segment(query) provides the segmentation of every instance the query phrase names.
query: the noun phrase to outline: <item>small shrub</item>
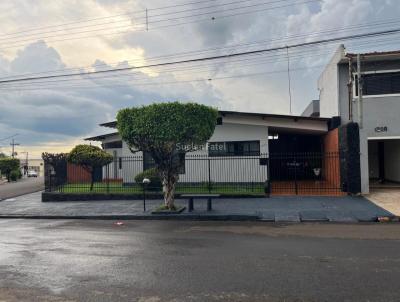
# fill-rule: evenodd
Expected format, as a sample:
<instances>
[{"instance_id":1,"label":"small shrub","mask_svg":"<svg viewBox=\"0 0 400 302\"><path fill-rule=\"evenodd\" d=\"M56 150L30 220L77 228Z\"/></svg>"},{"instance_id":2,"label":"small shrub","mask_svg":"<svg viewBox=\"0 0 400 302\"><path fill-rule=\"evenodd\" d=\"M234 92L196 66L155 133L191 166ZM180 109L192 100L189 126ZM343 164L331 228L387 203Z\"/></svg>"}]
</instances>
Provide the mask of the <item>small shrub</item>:
<instances>
[{"instance_id":1,"label":"small shrub","mask_svg":"<svg viewBox=\"0 0 400 302\"><path fill-rule=\"evenodd\" d=\"M19 159L13 158L1 158L0 161L0 170L2 173L2 174L6 176L9 182L11 179L11 172L15 170L19 170L20 164L20 163ZM16 181L18 179L18 175L17 174L17 178Z\"/></svg>"},{"instance_id":2,"label":"small shrub","mask_svg":"<svg viewBox=\"0 0 400 302\"><path fill-rule=\"evenodd\" d=\"M14 170L10 172L10 180L12 181L16 181L21 178L22 178L22 174L20 170Z\"/></svg>"},{"instance_id":3,"label":"small shrub","mask_svg":"<svg viewBox=\"0 0 400 302\"><path fill-rule=\"evenodd\" d=\"M162 187L162 183L157 171L155 168L151 168L144 171L136 175L134 179L136 183L143 187L143 180L144 178L148 178L151 182L148 186L148 190L153 191L160 191Z\"/></svg>"}]
</instances>

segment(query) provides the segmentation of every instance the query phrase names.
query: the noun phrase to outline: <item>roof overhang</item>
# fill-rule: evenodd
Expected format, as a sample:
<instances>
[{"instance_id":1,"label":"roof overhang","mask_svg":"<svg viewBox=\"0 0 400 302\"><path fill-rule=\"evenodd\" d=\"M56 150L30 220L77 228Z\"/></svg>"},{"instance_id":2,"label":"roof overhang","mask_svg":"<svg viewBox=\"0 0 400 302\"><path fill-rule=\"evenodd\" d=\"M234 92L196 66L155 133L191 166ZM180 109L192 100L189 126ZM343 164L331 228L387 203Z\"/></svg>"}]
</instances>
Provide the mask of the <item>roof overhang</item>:
<instances>
[{"instance_id":1,"label":"roof overhang","mask_svg":"<svg viewBox=\"0 0 400 302\"><path fill-rule=\"evenodd\" d=\"M234 111L220 110L219 113L223 117L227 115L236 115L249 117L268 118L272 118L293 119L294 121L303 120L328 121L331 119L329 118L324 118L312 116L306 116L288 115L272 114L262 113L242 112L238 111ZM111 128L116 128L117 126L117 121L110 121L112 122L108 122L100 124L100 126Z\"/></svg>"},{"instance_id":2,"label":"roof overhang","mask_svg":"<svg viewBox=\"0 0 400 302\"><path fill-rule=\"evenodd\" d=\"M108 122L100 124L98 125L105 127L112 128L116 128L117 126L117 121L110 121L112 122Z\"/></svg>"},{"instance_id":3,"label":"roof overhang","mask_svg":"<svg viewBox=\"0 0 400 302\"><path fill-rule=\"evenodd\" d=\"M330 120L330 118L324 118L311 116L307 116L287 115L274 114L258 113L243 112L235 111L219 111L220 115L224 116L229 115L236 115L250 117L272 118L285 119L291 119L295 121L302 120L327 121L326 122Z\"/></svg>"},{"instance_id":4,"label":"roof overhang","mask_svg":"<svg viewBox=\"0 0 400 302\"><path fill-rule=\"evenodd\" d=\"M110 137L120 134L117 132L113 132L115 133L112 133L96 136L83 139L86 141L102 141L109 137Z\"/></svg>"},{"instance_id":5,"label":"roof overhang","mask_svg":"<svg viewBox=\"0 0 400 302\"><path fill-rule=\"evenodd\" d=\"M393 61L400 60L400 51L389 51L387 52L378 52L364 53L360 53L361 59L365 62L370 62L389 61ZM349 59L352 59L354 62L357 58L358 54L354 53L346 53L344 57L343 56L340 62L341 64L346 63L348 63Z\"/></svg>"}]
</instances>

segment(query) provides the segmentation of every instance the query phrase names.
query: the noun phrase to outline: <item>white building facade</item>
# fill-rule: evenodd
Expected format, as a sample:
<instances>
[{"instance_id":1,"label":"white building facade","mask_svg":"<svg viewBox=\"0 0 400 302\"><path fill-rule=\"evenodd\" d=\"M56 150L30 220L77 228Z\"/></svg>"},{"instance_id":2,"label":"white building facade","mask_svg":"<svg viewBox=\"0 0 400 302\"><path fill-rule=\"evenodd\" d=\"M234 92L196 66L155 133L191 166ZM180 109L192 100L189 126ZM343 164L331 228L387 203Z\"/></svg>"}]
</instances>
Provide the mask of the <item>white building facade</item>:
<instances>
[{"instance_id":1,"label":"white building facade","mask_svg":"<svg viewBox=\"0 0 400 302\"><path fill-rule=\"evenodd\" d=\"M292 133L296 135L305 136L318 139L328 133L328 118L279 115L226 111L219 111L218 123L212 136L206 146L200 150L186 154L185 168L180 177L180 182L194 183L203 182L208 180L214 183L265 183L268 178L268 170L267 159L271 151L269 147L269 140L278 140L280 134L285 135ZM87 138L91 141L100 141L104 149L115 157L115 162L103 171L103 178L120 179L126 184L133 183L135 175L151 166L151 159L141 152L132 153L128 146L121 138L116 131L110 134ZM116 122L111 122L100 125L106 127L116 129ZM295 150L285 150L289 152Z\"/></svg>"},{"instance_id":2,"label":"white building facade","mask_svg":"<svg viewBox=\"0 0 400 302\"><path fill-rule=\"evenodd\" d=\"M361 86L361 99L358 94L358 73L357 54L346 53L344 46L340 46L330 62L326 67L319 80L318 86L320 93L320 117L331 117L340 116L342 125L353 122L358 123L360 129L359 133L360 141L360 159L361 191L365 194L369 193L370 189L374 184L387 182L394 183L400 183L400 51L360 54Z\"/></svg>"}]
</instances>

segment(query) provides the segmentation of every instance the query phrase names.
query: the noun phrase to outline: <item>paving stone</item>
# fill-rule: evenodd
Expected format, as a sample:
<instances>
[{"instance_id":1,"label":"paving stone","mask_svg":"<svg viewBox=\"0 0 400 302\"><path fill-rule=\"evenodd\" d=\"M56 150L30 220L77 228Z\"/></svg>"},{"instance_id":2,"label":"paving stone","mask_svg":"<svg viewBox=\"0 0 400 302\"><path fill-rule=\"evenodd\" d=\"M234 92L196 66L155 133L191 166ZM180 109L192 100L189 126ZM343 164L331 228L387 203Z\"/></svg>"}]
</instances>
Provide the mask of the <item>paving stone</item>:
<instances>
[{"instance_id":1,"label":"paving stone","mask_svg":"<svg viewBox=\"0 0 400 302\"><path fill-rule=\"evenodd\" d=\"M329 213L328 212L327 217L331 223L332 222L349 223L351 223L358 222L357 218L353 216L349 213L342 213L334 212L333 213Z\"/></svg>"},{"instance_id":2,"label":"paving stone","mask_svg":"<svg viewBox=\"0 0 400 302\"><path fill-rule=\"evenodd\" d=\"M275 215L275 222L300 222L300 217L299 213L283 212L276 212Z\"/></svg>"},{"instance_id":3,"label":"paving stone","mask_svg":"<svg viewBox=\"0 0 400 302\"><path fill-rule=\"evenodd\" d=\"M352 215L360 222L376 222L378 217L376 216L378 215L369 212L363 211L359 211L355 212L352 212Z\"/></svg>"},{"instance_id":4,"label":"paving stone","mask_svg":"<svg viewBox=\"0 0 400 302\"><path fill-rule=\"evenodd\" d=\"M302 222L311 222L316 221L314 222L321 221L328 221L328 219L325 211L303 211L298 214L300 214L300 218Z\"/></svg>"},{"instance_id":5,"label":"paving stone","mask_svg":"<svg viewBox=\"0 0 400 302\"><path fill-rule=\"evenodd\" d=\"M275 213L271 211L272 212L259 212L258 215L262 221L273 222L275 221Z\"/></svg>"}]
</instances>

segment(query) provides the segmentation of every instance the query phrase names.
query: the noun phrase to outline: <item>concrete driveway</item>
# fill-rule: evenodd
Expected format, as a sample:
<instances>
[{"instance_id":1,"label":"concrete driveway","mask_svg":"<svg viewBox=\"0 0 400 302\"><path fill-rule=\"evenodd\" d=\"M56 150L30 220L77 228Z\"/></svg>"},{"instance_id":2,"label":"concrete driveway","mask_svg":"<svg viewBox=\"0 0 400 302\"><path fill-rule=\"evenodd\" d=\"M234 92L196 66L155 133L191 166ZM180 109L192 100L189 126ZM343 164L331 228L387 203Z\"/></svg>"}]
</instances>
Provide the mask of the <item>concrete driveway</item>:
<instances>
[{"instance_id":1,"label":"concrete driveway","mask_svg":"<svg viewBox=\"0 0 400 302\"><path fill-rule=\"evenodd\" d=\"M24 178L16 182L7 182L0 184L0 200L14 197L30 193L39 191L44 189L44 177L38 177L36 178Z\"/></svg>"},{"instance_id":2,"label":"concrete driveway","mask_svg":"<svg viewBox=\"0 0 400 302\"><path fill-rule=\"evenodd\" d=\"M400 216L400 188L387 188L385 189L376 189L372 190L370 194L366 196L366 198L378 206L392 213L397 216Z\"/></svg>"}]
</instances>

